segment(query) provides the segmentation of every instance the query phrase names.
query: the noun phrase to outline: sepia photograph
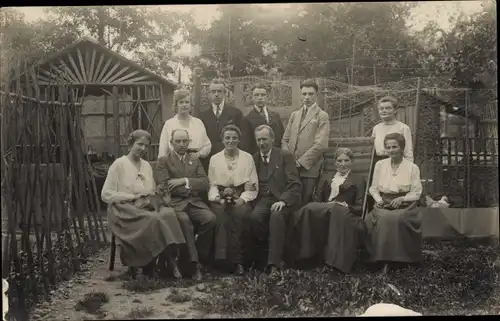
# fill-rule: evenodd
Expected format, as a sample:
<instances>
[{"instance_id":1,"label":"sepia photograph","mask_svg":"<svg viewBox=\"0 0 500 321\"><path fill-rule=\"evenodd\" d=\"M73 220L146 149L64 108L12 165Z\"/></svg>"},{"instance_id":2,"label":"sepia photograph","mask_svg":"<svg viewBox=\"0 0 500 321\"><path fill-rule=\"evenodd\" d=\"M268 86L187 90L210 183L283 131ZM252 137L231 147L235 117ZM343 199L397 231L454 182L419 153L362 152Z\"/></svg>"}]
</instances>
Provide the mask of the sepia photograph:
<instances>
[{"instance_id":1,"label":"sepia photograph","mask_svg":"<svg viewBox=\"0 0 500 321\"><path fill-rule=\"evenodd\" d=\"M455 1L266 3L13 7L0 7L1 204L3 321L327 317L500 315L500 231L498 171L497 35L496 1Z\"/></svg>"}]
</instances>

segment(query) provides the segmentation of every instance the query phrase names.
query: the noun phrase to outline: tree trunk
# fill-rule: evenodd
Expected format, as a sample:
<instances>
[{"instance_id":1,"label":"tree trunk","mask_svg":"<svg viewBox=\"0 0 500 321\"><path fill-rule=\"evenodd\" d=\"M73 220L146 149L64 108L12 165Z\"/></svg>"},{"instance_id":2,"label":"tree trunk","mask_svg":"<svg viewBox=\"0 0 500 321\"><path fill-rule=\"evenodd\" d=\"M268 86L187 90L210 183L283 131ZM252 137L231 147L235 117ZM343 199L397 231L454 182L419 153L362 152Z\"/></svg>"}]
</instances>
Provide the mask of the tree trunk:
<instances>
[{"instance_id":1,"label":"tree trunk","mask_svg":"<svg viewBox=\"0 0 500 321\"><path fill-rule=\"evenodd\" d=\"M102 6L100 6L98 10L98 17L99 21L98 30L98 40L100 44L104 45L106 44L104 36L105 23L106 17L106 8Z\"/></svg>"}]
</instances>

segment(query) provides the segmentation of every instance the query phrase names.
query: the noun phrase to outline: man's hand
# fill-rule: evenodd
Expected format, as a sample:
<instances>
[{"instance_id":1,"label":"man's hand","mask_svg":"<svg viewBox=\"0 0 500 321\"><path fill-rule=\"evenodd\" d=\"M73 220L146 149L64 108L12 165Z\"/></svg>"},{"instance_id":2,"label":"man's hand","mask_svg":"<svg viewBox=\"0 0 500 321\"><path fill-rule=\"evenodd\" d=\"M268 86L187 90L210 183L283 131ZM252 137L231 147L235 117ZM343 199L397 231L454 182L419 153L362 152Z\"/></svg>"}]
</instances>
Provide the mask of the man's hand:
<instances>
[{"instance_id":1,"label":"man's hand","mask_svg":"<svg viewBox=\"0 0 500 321\"><path fill-rule=\"evenodd\" d=\"M168 188L170 191L179 186L184 186L186 182L184 178L176 178L178 179L173 179L168 181L167 184Z\"/></svg>"},{"instance_id":2,"label":"man's hand","mask_svg":"<svg viewBox=\"0 0 500 321\"><path fill-rule=\"evenodd\" d=\"M302 167L302 166L298 161L294 162L296 163L296 167L298 168Z\"/></svg>"},{"instance_id":3,"label":"man's hand","mask_svg":"<svg viewBox=\"0 0 500 321\"><path fill-rule=\"evenodd\" d=\"M382 199L381 201L375 203L375 207L379 208L383 208L384 207L384 203Z\"/></svg>"},{"instance_id":4,"label":"man's hand","mask_svg":"<svg viewBox=\"0 0 500 321\"><path fill-rule=\"evenodd\" d=\"M239 198L234 201L235 206L241 206L245 204L245 201L243 199Z\"/></svg>"},{"instance_id":5,"label":"man's hand","mask_svg":"<svg viewBox=\"0 0 500 321\"><path fill-rule=\"evenodd\" d=\"M273 205L272 203L271 210L272 212L276 212L276 211L278 212L282 210L286 205L285 202L281 201L277 202L276 201Z\"/></svg>"},{"instance_id":6,"label":"man's hand","mask_svg":"<svg viewBox=\"0 0 500 321\"><path fill-rule=\"evenodd\" d=\"M396 209L400 207L404 200L404 198L402 197L398 197L391 201L389 205L393 208Z\"/></svg>"}]
</instances>

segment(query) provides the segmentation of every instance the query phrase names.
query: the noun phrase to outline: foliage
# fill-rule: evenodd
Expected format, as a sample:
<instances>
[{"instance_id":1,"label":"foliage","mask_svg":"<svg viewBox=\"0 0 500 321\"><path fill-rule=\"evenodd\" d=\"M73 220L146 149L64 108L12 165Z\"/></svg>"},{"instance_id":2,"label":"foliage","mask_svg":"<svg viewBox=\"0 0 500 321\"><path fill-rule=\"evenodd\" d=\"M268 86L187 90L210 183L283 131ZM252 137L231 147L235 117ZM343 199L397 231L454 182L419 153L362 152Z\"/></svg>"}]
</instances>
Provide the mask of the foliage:
<instances>
[{"instance_id":1,"label":"foliage","mask_svg":"<svg viewBox=\"0 0 500 321\"><path fill-rule=\"evenodd\" d=\"M474 245L464 240L457 240L450 242L442 241L436 244L426 244L424 263L419 267L391 270L385 275L379 271L373 271L363 264L358 265L351 275L342 275L318 269L312 271L286 270L274 277L269 277L259 272L251 272L243 278L236 278L226 281L224 285L214 291L211 297L195 300L196 306L208 313L215 312L234 317L279 317L302 316L343 316L360 314L369 306L381 302L394 303L425 314L473 313L482 314L493 313L500 308L498 293L500 274L498 243L494 245Z\"/></svg>"},{"instance_id":2,"label":"foliage","mask_svg":"<svg viewBox=\"0 0 500 321\"><path fill-rule=\"evenodd\" d=\"M103 305L109 302L109 297L106 293L102 292L89 292L91 293L86 293L83 299L78 301L75 306L76 311L84 310L86 312L90 314L100 314L101 309Z\"/></svg>"}]
</instances>

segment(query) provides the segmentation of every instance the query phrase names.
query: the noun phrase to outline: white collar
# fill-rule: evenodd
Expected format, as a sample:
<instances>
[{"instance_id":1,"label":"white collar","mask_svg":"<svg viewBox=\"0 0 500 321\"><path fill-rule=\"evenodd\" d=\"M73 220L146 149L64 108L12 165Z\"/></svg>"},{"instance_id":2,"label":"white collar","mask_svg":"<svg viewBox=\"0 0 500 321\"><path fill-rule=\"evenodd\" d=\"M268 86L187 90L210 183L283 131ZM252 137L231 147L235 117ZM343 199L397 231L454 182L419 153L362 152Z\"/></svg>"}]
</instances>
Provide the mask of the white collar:
<instances>
[{"instance_id":1,"label":"white collar","mask_svg":"<svg viewBox=\"0 0 500 321\"><path fill-rule=\"evenodd\" d=\"M220 107L220 108L221 113L224 107L225 101L223 100L218 106ZM215 113L217 109L217 105L213 103L212 102L212 107L214 111Z\"/></svg>"},{"instance_id":2,"label":"white collar","mask_svg":"<svg viewBox=\"0 0 500 321\"><path fill-rule=\"evenodd\" d=\"M343 175L339 174L341 173L337 171L332 179L332 180L338 178L336 179L340 178L344 179L345 178L350 174L351 170L348 171L348 172Z\"/></svg>"},{"instance_id":3,"label":"white collar","mask_svg":"<svg viewBox=\"0 0 500 321\"><path fill-rule=\"evenodd\" d=\"M260 154L263 159L266 155L269 161L270 160L270 156L272 151L272 147L267 153L267 155L262 153L262 151Z\"/></svg>"},{"instance_id":4,"label":"white collar","mask_svg":"<svg viewBox=\"0 0 500 321\"><path fill-rule=\"evenodd\" d=\"M262 109L263 112L267 113L267 106L263 106ZM255 105L254 104L254 108L258 111L260 112L261 108L260 108Z\"/></svg>"},{"instance_id":5,"label":"white collar","mask_svg":"<svg viewBox=\"0 0 500 321\"><path fill-rule=\"evenodd\" d=\"M180 160L183 161L185 160L186 154L182 155L178 154L174 149L172 149L173 151Z\"/></svg>"}]
</instances>

